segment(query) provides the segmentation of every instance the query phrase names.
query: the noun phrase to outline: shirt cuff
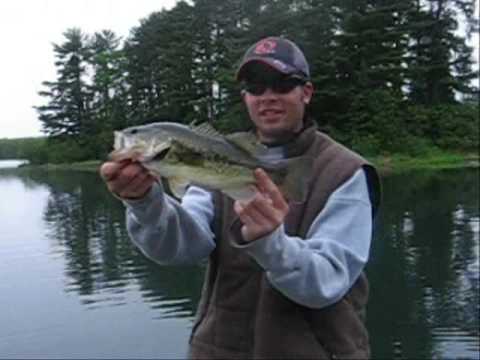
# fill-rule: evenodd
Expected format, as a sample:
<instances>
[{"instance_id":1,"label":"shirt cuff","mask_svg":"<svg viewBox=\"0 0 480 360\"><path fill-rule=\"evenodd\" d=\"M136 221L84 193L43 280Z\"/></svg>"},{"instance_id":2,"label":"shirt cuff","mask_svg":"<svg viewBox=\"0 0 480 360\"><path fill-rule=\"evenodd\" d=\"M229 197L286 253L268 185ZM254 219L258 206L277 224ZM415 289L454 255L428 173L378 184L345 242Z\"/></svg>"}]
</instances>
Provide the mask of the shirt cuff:
<instances>
[{"instance_id":1,"label":"shirt cuff","mask_svg":"<svg viewBox=\"0 0 480 360\"><path fill-rule=\"evenodd\" d=\"M137 223L142 224L149 224L157 222L160 219L162 219L162 214L166 203L162 185L157 183L155 183L147 194L142 198L133 200L121 199L127 210L127 214L131 214Z\"/></svg>"},{"instance_id":2,"label":"shirt cuff","mask_svg":"<svg viewBox=\"0 0 480 360\"><path fill-rule=\"evenodd\" d=\"M245 242L241 236L241 232L240 229L234 229L238 224L234 223L232 227L232 232L237 235L232 237L232 246L246 252L266 271L284 271L288 269L294 269L297 267L298 257L290 252L295 249L295 247L287 246L286 241L288 240L285 234L283 224L269 234L265 236L250 242ZM239 220L238 222L241 227L241 223Z\"/></svg>"},{"instance_id":3,"label":"shirt cuff","mask_svg":"<svg viewBox=\"0 0 480 360\"><path fill-rule=\"evenodd\" d=\"M144 209L150 205L154 202L157 202L164 197L163 193L164 193L162 184L156 181L152 186L150 190L141 198L137 199L127 199L116 196L118 198L123 202L126 207L133 209Z\"/></svg>"}]
</instances>

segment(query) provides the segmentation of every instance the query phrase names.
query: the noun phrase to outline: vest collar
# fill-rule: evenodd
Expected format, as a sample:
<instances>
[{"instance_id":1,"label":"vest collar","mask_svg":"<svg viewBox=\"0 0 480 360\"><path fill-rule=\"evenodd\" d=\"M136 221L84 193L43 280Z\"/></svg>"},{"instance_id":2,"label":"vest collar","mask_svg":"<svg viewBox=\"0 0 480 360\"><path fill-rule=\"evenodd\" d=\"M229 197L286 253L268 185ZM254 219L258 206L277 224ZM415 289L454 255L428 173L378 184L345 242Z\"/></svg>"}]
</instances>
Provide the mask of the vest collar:
<instances>
[{"instance_id":1,"label":"vest collar","mask_svg":"<svg viewBox=\"0 0 480 360\"><path fill-rule=\"evenodd\" d=\"M315 140L315 135L317 131L317 126L313 121L309 120L306 124L302 131L295 137L284 145L285 154L287 158L300 156L306 153L306 152Z\"/></svg>"}]
</instances>

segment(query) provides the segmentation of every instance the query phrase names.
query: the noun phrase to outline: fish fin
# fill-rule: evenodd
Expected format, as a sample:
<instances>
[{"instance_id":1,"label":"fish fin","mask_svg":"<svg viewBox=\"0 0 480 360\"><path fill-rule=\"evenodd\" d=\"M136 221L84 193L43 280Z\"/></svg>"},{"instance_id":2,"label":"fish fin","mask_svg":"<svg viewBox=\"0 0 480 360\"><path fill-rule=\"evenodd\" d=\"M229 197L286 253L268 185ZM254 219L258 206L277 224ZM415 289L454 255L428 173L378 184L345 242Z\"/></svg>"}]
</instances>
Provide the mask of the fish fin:
<instances>
[{"instance_id":1,"label":"fish fin","mask_svg":"<svg viewBox=\"0 0 480 360\"><path fill-rule=\"evenodd\" d=\"M221 191L224 193L234 200L241 200L246 201L251 199L255 196L256 190L252 187L241 187L243 188L232 189L228 189Z\"/></svg>"},{"instance_id":2,"label":"fish fin","mask_svg":"<svg viewBox=\"0 0 480 360\"><path fill-rule=\"evenodd\" d=\"M169 177L168 180L168 185L169 191L172 195L178 199L182 198L186 192L189 185L190 185L189 181L184 178L178 177Z\"/></svg>"},{"instance_id":3,"label":"fish fin","mask_svg":"<svg viewBox=\"0 0 480 360\"><path fill-rule=\"evenodd\" d=\"M268 148L264 145L259 142L257 138L253 133L249 132L237 132L224 136L229 142L247 152L255 156L259 156L265 153Z\"/></svg>"},{"instance_id":4,"label":"fish fin","mask_svg":"<svg viewBox=\"0 0 480 360\"><path fill-rule=\"evenodd\" d=\"M286 166L286 175L283 181L280 185L280 188L283 193L290 201L300 203L305 202L308 194L309 189L308 185L310 180L310 176L314 162L314 158L303 156L301 157L297 157L285 160Z\"/></svg>"},{"instance_id":5,"label":"fish fin","mask_svg":"<svg viewBox=\"0 0 480 360\"><path fill-rule=\"evenodd\" d=\"M198 134L199 134L211 137L223 137L223 135L214 128L211 124L207 122L204 122L200 124L192 127L192 130Z\"/></svg>"},{"instance_id":6,"label":"fish fin","mask_svg":"<svg viewBox=\"0 0 480 360\"><path fill-rule=\"evenodd\" d=\"M188 126L192 129L197 126L199 125L196 125L200 122L196 119L194 119Z\"/></svg>"}]
</instances>

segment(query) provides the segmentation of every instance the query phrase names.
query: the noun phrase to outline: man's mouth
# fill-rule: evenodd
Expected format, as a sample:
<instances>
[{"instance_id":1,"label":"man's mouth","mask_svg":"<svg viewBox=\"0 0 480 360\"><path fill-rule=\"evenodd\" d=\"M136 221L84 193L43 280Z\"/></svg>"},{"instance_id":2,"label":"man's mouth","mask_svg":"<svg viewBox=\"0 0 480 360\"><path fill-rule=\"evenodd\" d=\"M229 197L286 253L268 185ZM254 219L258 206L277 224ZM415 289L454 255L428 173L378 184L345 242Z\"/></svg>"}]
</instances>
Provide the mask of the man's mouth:
<instances>
[{"instance_id":1,"label":"man's mouth","mask_svg":"<svg viewBox=\"0 0 480 360\"><path fill-rule=\"evenodd\" d=\"M264 109L259 112L260 116L265 117L277 116L283 114L283 111L278 109Z\"/></svg>"}]
</instances>

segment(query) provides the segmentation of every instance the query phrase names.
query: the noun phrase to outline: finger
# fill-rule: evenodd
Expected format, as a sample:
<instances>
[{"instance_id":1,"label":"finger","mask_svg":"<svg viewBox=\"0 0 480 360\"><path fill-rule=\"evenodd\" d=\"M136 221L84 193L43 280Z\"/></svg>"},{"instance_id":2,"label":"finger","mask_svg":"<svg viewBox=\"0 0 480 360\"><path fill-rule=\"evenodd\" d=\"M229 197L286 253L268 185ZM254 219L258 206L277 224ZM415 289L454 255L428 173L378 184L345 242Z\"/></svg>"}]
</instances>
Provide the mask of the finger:
<instances>
[{"instance_id":1,"label":"finger","mask_svg":"<svg viewBox=\"0 0 480 360\"><path fill-rule=\"evenodd\" d=\"M289 207L285 199L279 189L266 173L263 169L255 169L255 175L259 189L271 198L274 206L279 209L284 210Z\"/></svg>"},{"instance_id":2,"label":"finger","mask_svg":"<svg viewBox=\"0 0 480 360\"><path fill-rule=\"evenodd\" d=\"M271 200L262 195L263 194L258 193L254 200L249 203L245 210L247 213L256 223L259 226L263 229L270 231L280 225L284 221L285 214L281 211L272 206Z\"/></svg>"},{"instance_id":3,"label":"finger","mask_svg":"<svg viewBox=\"0 0 480 360\"><path fill-rule=\"evenodd\" d=\"M124 198L140 198L146 195L151 188L156 179L147 173L140 173L133 179L119 195Z\"/></svg>"},{"instance_id":4,"label":"finger","mask_svg":"<svg viewBox=\"0 0 480 360\"><path fill-rule=\"evenodd\" d=\"M116 191L124 190L132 180L136 178L140 174L146 173L148 171L137 163L129 163L128 165L121 169L119 173L114 180L112 185L118 190Z\"/></svg>"},{"instance_id":5,"label":"finger","mask_svg":"<svg viewBox=\"0 0 480 360\"><path fill-rule=\"evenodd\" d=\"M253 209L258 213L267 221L276 225L283 221L283 212L275 208L271 199L259 193L249 205L249 208Z\"/></svg>"},{"instance_id":6,"label":"finger","mask_svg":"<svg viewBox=\"0 0 480 360\"><path fill-rule=\"evenodd\" d=\"M234 204L234 209L241 221L245 226L250 227L257 226L256 221L250 216L246 206L238 201L237 200Z\"/></svg>"},{"instance_id":7,"label":"finger","mask_svg":"<svg viewBox=\"0 0 480 360\"><path fill-rule=\"evenodd\" d=\"M242 212L244 208L244 206L242 202L240 201L235 201L234 204L234 210L237 215L238 215L239 217Z\"/></svg>"},{"instance_id":8,"label":"finger","mask_svg":"<svg viewBox=\"0 0 480 360\"><path fill-rule=\"evenodd\" d=\"M129 162L128 161L116 162L109 161L104 163L103 163L99 170L100 174L100 175L104 181L112 181L119 174L120 170L126 166Z\"/></svg>"},{"instance_id":9,"label":"finger","mask_svg":"<svg viewBox=\"0 0 480 360\"><path fill-rule=\"evenodd\" d=\"M271 220L267 218L264 214L259 211L253 206L250 206L246 209L245 209L244 213L251 221L245 225L252 227L259 228L257 229L262 229L263 232L269 232L275 225Z\"/></svg>"}]
</instances>

